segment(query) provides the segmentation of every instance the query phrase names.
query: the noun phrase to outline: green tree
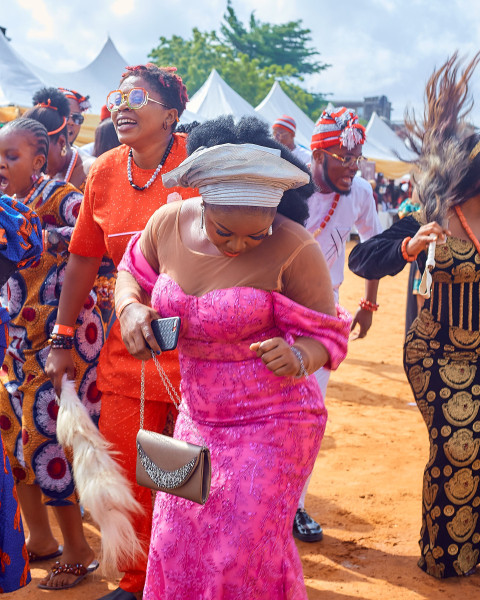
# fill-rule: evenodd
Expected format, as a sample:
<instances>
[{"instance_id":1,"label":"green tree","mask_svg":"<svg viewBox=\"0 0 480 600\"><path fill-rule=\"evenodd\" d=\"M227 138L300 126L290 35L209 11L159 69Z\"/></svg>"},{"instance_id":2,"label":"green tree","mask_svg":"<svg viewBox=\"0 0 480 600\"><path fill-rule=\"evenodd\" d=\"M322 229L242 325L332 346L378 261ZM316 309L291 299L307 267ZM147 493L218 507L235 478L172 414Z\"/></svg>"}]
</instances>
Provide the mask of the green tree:
<instances>
[{"instance_id":1,"label":"green tree","mask_svg":"<svg viewBox=\"0 0 480 600\"><path fill-rule=\"evenodd\" d=\"M278 25L262 22L256 19L254 12L251 13L249 23L249 31L238 18L230 0L228 0L226 12L220 30L226 44L232 48L236 57L239 53L245 54L251 59L258 59L260 67L266 67L274 65L284 66L291 65L295 72L294 77L299 77L303 75L317 73L330 66L312 59L319 56L319 52L308 46L311 42L311 30L302 27L302 21L298 20Z\"/></svg>"},{"instance_id":2,"label":"green tree","mask_svg":"<svg viewBox=\"0 0 480 600\"><path fill-rule=\"evenodd\" d=\"M215 31L202 32L197 28L193 28L191 39L184 39L179 36L160 37L158 46L152 50L149 56L152 61L159 65L175 65L184 82L191 97L206 80L214 67L224 80L251 105L256 106L265 98L274 82L279 81L286 94L304 111L314 119L320 106L326 102L321 94L311 94L300 86L304 74L320 71L328 66L317 63L309 62L310 58L319 53L306 47L311 31L300 28L300 21L288 23L284 25L273 25L257 22L252 12L250 20L250 29L248 33L238 20L229 1L228 1L221 38ZM303 39L304 52L292 52L294 37L298 40ZM288 41L286 54L282 59L279 47L281 34ZM223 29L228 26L236 34L235 41L230 40ZM258 49L272 45L268 56ZM252 40L256 40L257 48L255 55ZM273 43L277 46L273 53Z\"/></svg>"}]
</instances>

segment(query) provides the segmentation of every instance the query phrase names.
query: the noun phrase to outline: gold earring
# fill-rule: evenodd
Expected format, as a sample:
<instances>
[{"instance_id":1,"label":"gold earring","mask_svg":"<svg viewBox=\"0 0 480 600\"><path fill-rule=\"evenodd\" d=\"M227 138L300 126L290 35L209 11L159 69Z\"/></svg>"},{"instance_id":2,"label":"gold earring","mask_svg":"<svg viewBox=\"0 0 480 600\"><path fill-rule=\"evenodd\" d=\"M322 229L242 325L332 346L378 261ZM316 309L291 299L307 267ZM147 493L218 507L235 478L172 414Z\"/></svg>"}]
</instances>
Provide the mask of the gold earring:
<instances>
[{"instance_id":1,"label":"gold earring","mask_svg":"<svg viewBox=\"0 0 480 600\"><path fill-rule=\"evenodd\" d=\"M61 151L61 155L62 157L66 156L67 152L66 146L63 146Z\"/></svg>"}]
</instances>

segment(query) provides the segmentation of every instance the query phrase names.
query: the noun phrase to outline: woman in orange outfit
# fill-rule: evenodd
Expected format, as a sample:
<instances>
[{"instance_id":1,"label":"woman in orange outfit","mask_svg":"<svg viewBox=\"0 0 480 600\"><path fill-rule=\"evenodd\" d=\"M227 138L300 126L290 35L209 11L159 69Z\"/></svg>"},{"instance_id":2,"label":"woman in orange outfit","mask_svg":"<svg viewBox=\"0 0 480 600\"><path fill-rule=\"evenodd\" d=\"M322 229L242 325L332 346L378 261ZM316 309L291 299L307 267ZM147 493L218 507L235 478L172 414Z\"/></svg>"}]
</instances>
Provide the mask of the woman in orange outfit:
<instances>
[{"instance_id":1,"label":"woman in orange outfit","mask_svg":"<svg viewBox=\"0 0 480 600\"><path fill-rule=\"evenodd\" d=\"M120 261L133 233L143 230L150 216L167 201L168 195L177 191L185 198L196 195L196 191L179 188L167 190L162 186L161 173L172 170L186 158L186 141L184 136L174 133L177 121L184 109L188 98L185 86L173 68L160 68L148 63L146 66L128 67L121 80L119 89L110 93L107 100L121 145L98 158L89 173L84 198L70 246L70 259L66 271L57 320L62 326L73 326L83 301L95 278L103 255L107 253L117 266ZM134 526L139 535L148 543L151 529L152 502L150 490L138 486L135 481L136 448L135 440L139 425L140 365L127 351L121 338L118 320L113 326L101 354L97 384L103 396L99 428L118 453L118 460L124 468L134 488L136 498L144 508L144 514L136 518ZM153 371L146 379L145 427L156 431L173 430L175 412L165 391L151 383L156 381L153 363L146 366ZM134 564L116 565L125 573L118 589L104 596L104 600L130 600L141 597L145 579L146 557ZM64 372L72 380L74 372L69 349L52 349L46 367L58 393ZM177 354L172 352L162 356L162 364L174 384L179 385L179 371ZM152 319L159 317L152 308ZM120 301L118 312L123 309Z\"/></svg>"}]
</instances>

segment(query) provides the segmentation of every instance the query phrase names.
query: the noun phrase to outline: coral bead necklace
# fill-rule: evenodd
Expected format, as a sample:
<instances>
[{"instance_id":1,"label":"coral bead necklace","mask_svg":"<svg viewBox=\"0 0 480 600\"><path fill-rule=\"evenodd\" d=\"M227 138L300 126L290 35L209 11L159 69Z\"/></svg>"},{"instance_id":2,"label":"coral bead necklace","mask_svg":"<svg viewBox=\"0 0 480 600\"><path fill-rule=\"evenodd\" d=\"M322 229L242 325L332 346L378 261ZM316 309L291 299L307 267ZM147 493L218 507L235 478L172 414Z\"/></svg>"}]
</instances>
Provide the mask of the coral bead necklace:
<instances>
[{"instance_id":1,"label":"coral bead necklace","mask_svg":"<svg viewBox=\"0 0 480 600\"><path fill-rule=\"evenodd\" d=\"M318 228L312 233L313 237L317 237L323 230L331 219L334 213L338 203L340 196L337 192L334 197L332 204L327 214Z\"/></svg>"},{"instance_id":2,"label":"coral bead necklace","mask_svg":"<svg viewBox=\"0 0 480 600\"><path fill-rule=\"evenodd\" d=\"M480 243L468 224L462 211L459 205L455 205L454 208L458 217L460 222L468 236L474 245L476 249L478 254L480 255Z\"/></svg>"}]
</instances>

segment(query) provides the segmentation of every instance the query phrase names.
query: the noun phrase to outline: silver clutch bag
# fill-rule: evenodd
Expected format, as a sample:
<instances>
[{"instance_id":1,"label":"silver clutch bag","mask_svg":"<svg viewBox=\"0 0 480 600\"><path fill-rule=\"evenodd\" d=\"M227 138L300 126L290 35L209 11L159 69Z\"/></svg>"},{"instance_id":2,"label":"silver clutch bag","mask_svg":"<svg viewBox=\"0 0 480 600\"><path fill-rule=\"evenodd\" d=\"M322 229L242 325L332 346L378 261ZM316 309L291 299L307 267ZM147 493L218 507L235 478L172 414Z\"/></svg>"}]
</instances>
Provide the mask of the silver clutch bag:
<instances>
[{"instance_id":1,"label":"silver clutch bag","mask_svg":"<svg viewBox=\"0 0 480 600\"><path fill-rule=\"evenodd\" d=\"M186 415L192 427L202 442L201 446L179 440L154 432L143 429L144 413L144 396L145 362L142 362L140 421L140 428L136 438L137 452L136 477L138 484L157 491L161 491L193 501L200 504L205 504L209 496L211 477L211 462L210 453L194 422ZM156 356L152 353L153 359L163 383L175 406L179 411L180 397L165 373Z\"/></svg>"}]
</instances>

